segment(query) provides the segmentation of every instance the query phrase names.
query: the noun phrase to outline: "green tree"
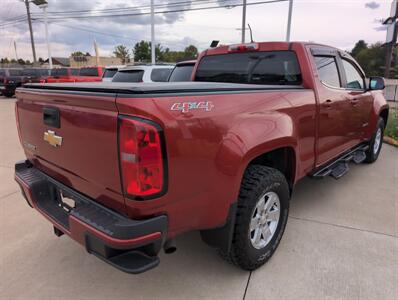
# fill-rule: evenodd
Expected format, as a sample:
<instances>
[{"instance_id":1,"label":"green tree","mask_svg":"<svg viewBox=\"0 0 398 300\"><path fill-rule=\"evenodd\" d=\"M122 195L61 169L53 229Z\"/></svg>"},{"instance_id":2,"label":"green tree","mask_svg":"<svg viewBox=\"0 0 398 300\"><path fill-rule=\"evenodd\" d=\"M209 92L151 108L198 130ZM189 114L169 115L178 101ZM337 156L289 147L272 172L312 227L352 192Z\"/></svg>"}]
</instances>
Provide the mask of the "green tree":
<instances>
[{"instance_id":1,"label":"green tree","mask_svg":"<svg viewBox=\"0 0 398 300\"><path fill-rule=\"evenodd\" d=\"M18 59L17 63L18 61L18 64L23 65L25 65L25 61L22 59Z\"/></svg>"},{"instance_id":2,"label":"green tree","mask_svg":"<svg viewBox=\"0 0 398 300\"><path fill-rule=\"evenodd\" d=\"M384 76L386 53L386 47L381 44L383 43L375 43L370 45L366 44L364 40L359 40L351 52L351 54L357 61L361 66L365 72L367 76ZM390 76L392 78L398 78L398 51L396 48L393 53L393 57Z\"/></svg>"},{"instance_id":3,"label":"green tree","mask_svg":"<svg viewBox=\"0 0 398 300\"><path fill-rule=\"evenodd\" d=\"M1 58L0 61L0 63L4 64L8 64L9 62L9 60L6 56L5 58Z\"/></svg>"},{"instance_id":4,"label":"green tree","mask_svg":"<svg viewBox=\"0 0 398 300\"><path fill-rule=\"evenodd\" d=\"M147 62L151 60L151 54L150 43L142 40L142 41L139 42L135 44L133 51L134 53L134 60L137 62Z\"/></svg>"},{"instance_id":5,"label":"green tree","mask_svg":"<svg viewBox=\"0 0 398 300\"><path fill-rule=\"evenodd\" d=\"M198 49L194 45L190 45L184 49L184 59L193 59L197 58L198 54Z\"/></svg>"},{"instance_id":6,"label":"green tree","mask_svg":"<svg viewBox=\"0 0 398 300\"><path fill-rule=\"evenodd\" d=\"M130 53L127 47L123 45L120 45L116 46L113 52L113 53L117 58L121 59L122 63L122 64L126 64L126 63L130 62Z\"/></svg>"},{"instance_id":7,"label":"green tree","mask_svg":"<svg viewBox=\"0 0 398 300\"><path fill-rule=\"evenodd\" d=\"M76 52L72 52L71 55L73 57L84 56L84 53L80 51L74 51Z\"/></svg>"},{"instance_id":8,"label":"green tree","mask_svg":"<svg viewBox=\"0 0 398 300\"><path fill-rule=\"evenodd\" d=\"M367 42L366 44L364 40L359 40L355 45L351 52L351 54L354 58L355 57L363 50L369 49L368 48Z\"/></svg>"}]
</instances>

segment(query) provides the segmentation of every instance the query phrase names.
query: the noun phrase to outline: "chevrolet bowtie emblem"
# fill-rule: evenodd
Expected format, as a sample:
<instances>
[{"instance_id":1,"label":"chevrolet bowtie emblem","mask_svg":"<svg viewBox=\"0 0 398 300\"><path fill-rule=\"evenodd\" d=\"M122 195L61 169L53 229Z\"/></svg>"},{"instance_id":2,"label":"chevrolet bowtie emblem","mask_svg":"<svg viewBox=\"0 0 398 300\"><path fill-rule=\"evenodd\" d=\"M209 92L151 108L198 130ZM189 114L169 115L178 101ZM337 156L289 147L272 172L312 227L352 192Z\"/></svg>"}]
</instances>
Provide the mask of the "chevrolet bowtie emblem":
<instances>
[{"instance_id":1,"label":"chevrolet bowtie emblem","mask_svg":"<svg viewBox=\"0 0 398 300\"><path fill-rule=\"evenodd\" d=\"M58 147L62 145L62 142L63 138L59 136L56 135L54 131L48 130L48 131L44 133L44 141L48 142L51 146L56 147Z\"/></svg>"}]
</instances>

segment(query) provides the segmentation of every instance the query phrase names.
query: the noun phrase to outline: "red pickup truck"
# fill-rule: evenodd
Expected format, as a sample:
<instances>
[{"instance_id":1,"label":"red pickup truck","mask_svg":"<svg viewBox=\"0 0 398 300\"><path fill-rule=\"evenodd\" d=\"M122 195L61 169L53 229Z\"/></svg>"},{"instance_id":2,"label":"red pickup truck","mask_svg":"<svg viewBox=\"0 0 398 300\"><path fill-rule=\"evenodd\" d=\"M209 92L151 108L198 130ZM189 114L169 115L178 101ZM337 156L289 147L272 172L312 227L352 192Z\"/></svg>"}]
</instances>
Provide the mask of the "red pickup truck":
<instances>
[{"instance_id":1,"label":"red pickup truck","mask_svg":"<svg viewBox=\"0 0 398 300\"><path fill-rule=\"evenodd\" d=\"M48 83L58 83L71 82L75 82L77 77L79 76L79 68L57 68L51 70L51 75L47 80Z\"/></svg>"},{"instance_id":2,"label":"red pickup truck","mask_svg":"<svg viewBox=\"0 0 398 300\"><path fill-rule=\"evenodd\" d=\"M280 242L288 218L289 202L296 182L306 176L321 178L328 176L339 178L348 171L348 163L374 162L378 157L389 109L381 91L385 86L382 78L366 78L360 67L349 54L331 47L309 43L273 42L223 46L206 50L200 55L194 69L193 82L136 84L128 83L91 83L30 85L17 89L16 113L19 137L27 158L15 165L15 177L27 202L53 224L56 236L66 234L84 246L88 252L119 269L131 273L141 273L159 264L158 252L163 248L168 253L175 251L174 237L187 231L200 230L203 240L220 251L223 256L245 270L255 270L270 258Z\"/></svg>"}]
</instances>

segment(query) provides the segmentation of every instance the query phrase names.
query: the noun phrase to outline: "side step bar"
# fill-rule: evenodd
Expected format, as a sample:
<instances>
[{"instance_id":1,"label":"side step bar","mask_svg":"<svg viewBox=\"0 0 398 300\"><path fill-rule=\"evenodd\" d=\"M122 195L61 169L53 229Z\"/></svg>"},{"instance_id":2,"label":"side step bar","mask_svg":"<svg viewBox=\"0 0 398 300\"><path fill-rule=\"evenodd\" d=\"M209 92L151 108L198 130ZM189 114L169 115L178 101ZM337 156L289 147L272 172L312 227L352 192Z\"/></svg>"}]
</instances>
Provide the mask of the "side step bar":
<instances>
[{"instance_id":1,"label":"side step bar","mask_svg":"<svg viewBox=\"0 0 398 300\"><path fill-rule=\"evenodd\" d=\"M352 161L357 164L362 163L366 158L366 154L365 152L369 149L369 145L361 145L344 154L335 160L319 168L312 173L310 177L314 178L319 179L323 178L327 176L330 176L337 180L346 174L349 170L348 162Z\"/></svg>"}]
</instances>

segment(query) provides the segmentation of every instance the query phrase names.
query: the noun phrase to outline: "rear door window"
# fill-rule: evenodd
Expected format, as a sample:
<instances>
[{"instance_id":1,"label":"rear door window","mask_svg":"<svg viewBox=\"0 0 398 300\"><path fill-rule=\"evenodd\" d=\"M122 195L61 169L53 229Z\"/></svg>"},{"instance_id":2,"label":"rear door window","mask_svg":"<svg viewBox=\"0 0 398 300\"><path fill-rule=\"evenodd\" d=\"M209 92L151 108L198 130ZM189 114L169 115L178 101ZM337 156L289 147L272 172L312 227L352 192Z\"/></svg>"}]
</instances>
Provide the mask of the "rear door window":
<instances>
[{"instance_id":1,"label":"rear door window","mask_svg":"<svg viewBox=\"0 0 398 300\"><path fill-rule=\"evenodd\" d=\"M92 76L94 77L99 76L98 71L98 69L96 68L81 68L80 71L79 75L82 76Z\"/></svg>"},{"instance_id":2,"label":"rear door window","mask_svg":"<svg viewBox=\"0 0 398 300\"><path fill-rule=\"evenodd\" d=\"M124 71L118 71L114 76L112 80L112 82L142 82L143 80L144 71L142 70L126 70Z\"/></svg>"},{"instance_id":3,"label":"rear door window","mask_svg":"<svg viewBox=\"0 0 398 300\"><path fill-rule=\"evenodd\" d=\"M68 74L68 70L65 68L62 68L58 69L53 69L52 72L52 76L67 76Z\"/></svg>"},{"instance_id":4,"label":"rear door window","mask_svg":"<svg viewBox=\"0 0 398 300\"><path fill-rule=\"evenodd\" d=\"M22 74L22 70L16 69L10 69L9 72L10 76L21 76Z\"/></svg>"},{"instance_id":5,"label":"rear door window","mask_svg":"<svg viewBox=\"0 0 398 300\"><path fill-rule=\"evenodd\" d=\"M176 66L172 72L169 78L169 81L172 82L178 82L191 81L191 78L194 67L194 65L182 65L180 66Z\"/></svg>"},{"instance_id":6,"label":"rear door window","mask_svg":"<svg viewBox=\"0 0 398 300\"><path fill-rule=\"evenodd\" d=\"M40 71L36 69L25 69L22 71L22 75L25 76L40 76Z\"/></svg>"},{"instance_id":7,"label":"rear door window","mask_svg":"<svg viewBox=\"0 0 398 300\"><path fill-rule=\"evenodd\" d=\"M296 55L293 51L267 51L261 52L238 53L206 56L200 61L195 77L195 81L220 82L258 84L263 85L300 85L302 82L302 77Z\"/></svg>"},{"instance_id":8,"label":"rear door window","mask_svg":"<svg viewBox=\"0 0 398 300\"><path fill-rule=\"evenodd\" d=\"M341 82L335 57L329 56L315 56L314 58L317 68L319 77L322 82L323 83L327 85L332 87L336 87L340 88L341 86Z\"/></svg>"},{"instance_id":9,"label":"rear door window","mask_svg":"<svg viewBox=\"0 0 398 300\"><path fill-rule=\"evenodd\" d=\"M74 68L72 69L71 70L71 75L74 76L78 76L79 74L80 69Z\"/></svg>"},{"instance_id":10,"label":"rear door window","mask_svg":"<svg viewBox=\"0 0 398 300\"><path fill-rule=\"evenodd\" d=\"M160 68L156 69L152 69L151 76L151 80L155 82L164 82L168 81L168 79L172 70L172 68Z\"/></svg>"}]
</instances>

